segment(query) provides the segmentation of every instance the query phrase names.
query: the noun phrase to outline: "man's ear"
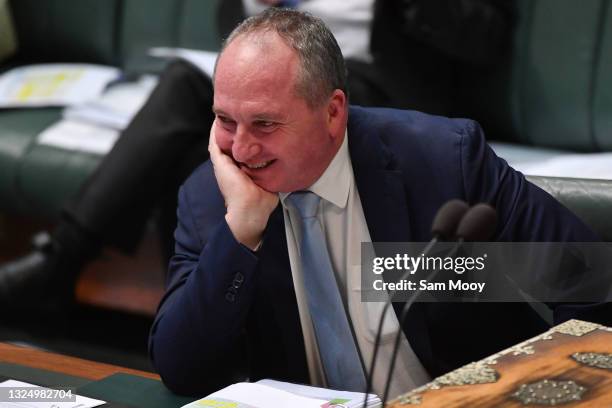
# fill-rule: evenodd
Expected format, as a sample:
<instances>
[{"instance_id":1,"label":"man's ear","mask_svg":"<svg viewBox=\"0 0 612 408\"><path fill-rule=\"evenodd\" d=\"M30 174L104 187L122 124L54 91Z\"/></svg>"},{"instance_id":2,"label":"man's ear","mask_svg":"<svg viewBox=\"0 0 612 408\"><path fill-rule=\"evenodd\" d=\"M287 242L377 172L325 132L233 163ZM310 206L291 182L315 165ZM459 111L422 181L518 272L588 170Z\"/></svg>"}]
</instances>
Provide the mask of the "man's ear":
<instances>
[{"instance_id":1,"label":"man's ear","mask_svg":"<svg viewBox=\"0 0 612 408\"><path fill-rule=\"evenodd\" d=\"M339 89L333 91L331 98L330 97L327 109L327 118L330 134L336 137L344 135L344 133L346 126L348 106L348 101L345 93Z\"/></svg>"}]
</instances>

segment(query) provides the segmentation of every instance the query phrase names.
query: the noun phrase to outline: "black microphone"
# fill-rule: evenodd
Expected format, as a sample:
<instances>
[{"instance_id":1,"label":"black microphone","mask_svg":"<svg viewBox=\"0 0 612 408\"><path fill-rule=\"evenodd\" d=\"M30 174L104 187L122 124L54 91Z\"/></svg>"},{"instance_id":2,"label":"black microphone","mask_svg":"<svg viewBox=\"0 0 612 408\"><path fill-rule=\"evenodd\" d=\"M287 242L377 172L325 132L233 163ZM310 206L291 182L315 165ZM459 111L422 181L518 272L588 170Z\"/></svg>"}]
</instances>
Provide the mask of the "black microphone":
<instances>
[{"instance_id":1,"label":"black microphone","mask_svg":"<svg viewBox=\"0 0 612 408\"><path fill-rule=\"evenodd\" d=\"M432 225L432 232L433 238L424 249L422 253L425 257L429 254L435 245L441 240L450 239L454 236L460 222L470 207L463 200L453 199L442 205L435 215ZM369 372L366 377L366 387L363 408L367 407L367 394L371 391L375 365L378 351L380 346L380 340L385 316L389 307L390 306L397 291L390 293L389 298L386 302L379 320ZM399 281L406 279L411 271L406 271Z\"/></svg>"},{"instance_id":2,"label":"black microphone","mask_svg":"<svg viewBox=\"0 0 612 408\"><path fill-rule=\"evenodd\" d=\"M479 203L472 207L464 216L458 226L456 234L459 239L463 238L463 240L476 242L488 240L495 232L497 224L497 214L495 209L488 204L484 203Z\"/></svg>"},{"instance_id":3,"label":"black microphone","mask_svg":"<svg viewBox=\"0 0 612 408\"><path fill-rule=\"evenodd\" d=\"M457 242L446 256L454 256L463 243L467 241L486 241L492 237L495 232L497 225L497 214L494 208L487 204L483 203L479 203L470 208L463 216L458 224L456 231ZM398 351L400 338L403 331L402 327L407 316L411 306L423 290L417 289L403 306L399 318L399 329L395 338L393 351L391 357L391 361L386 381L385 389L382 401L383 408L387 400L390 387L390 380L394 369ZM439 270L434 270L426 280L428 282L434 279Z\"/></svg>"},{"instance_id":4,"label":"black microphone","mask_svg":"<svg viewBox=\"0 0 612 408\"><path fill-rule=\"evenodd\" d=\"M464 216L468 212L469 208L467 203L458 199L454 199L445 203L437 212L432 223L431 233L434 238L442 239L446 240L454 238L455 233Z\"/></svg>"}]
</instances>

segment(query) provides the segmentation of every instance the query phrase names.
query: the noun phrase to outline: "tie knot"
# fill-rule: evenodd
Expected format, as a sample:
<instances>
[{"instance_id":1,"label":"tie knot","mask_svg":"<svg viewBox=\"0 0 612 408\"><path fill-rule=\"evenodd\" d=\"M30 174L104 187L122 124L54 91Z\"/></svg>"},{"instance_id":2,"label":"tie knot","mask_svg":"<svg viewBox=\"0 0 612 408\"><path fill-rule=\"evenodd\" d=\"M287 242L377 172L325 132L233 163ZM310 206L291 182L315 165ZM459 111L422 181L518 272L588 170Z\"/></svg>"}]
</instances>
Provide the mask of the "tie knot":
<instances>
[{"instance_id":1,"label":"tie knot","mask_svg":"<svg viewBox=\"0 0 612 408\"><path fill-rule=\"evenodd\" d=\"M302 218L315 217L317 212L317 207L320 200L319 196L309 191L297 191L289 195L287 199L299 213Z\"/></svg>"}]
</instances>

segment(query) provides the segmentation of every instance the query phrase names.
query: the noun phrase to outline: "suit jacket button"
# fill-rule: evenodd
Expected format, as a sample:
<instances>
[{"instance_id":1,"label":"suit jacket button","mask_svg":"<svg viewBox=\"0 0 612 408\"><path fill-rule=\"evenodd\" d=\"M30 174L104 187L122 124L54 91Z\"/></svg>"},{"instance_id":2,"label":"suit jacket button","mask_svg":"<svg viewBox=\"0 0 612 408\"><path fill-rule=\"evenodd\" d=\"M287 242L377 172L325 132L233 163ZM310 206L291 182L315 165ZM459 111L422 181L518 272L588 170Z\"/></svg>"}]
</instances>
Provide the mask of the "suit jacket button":
<instances>
[{"instance_id":1,"label":"suit jacket button","mask_svg":"<svg viewBox=\"0 0 612 408\"><path fill-rule=\"evenodd\" d=\"M242 273L238 272L235 274L234 281L240 284L244 281L244 275Z\"/></svg>"},{"instance_id":2,"label":"suit jacket button","mask_svg":"<svg viewBox=\"0 0 612 408\"><path fill-rule=\"evenodd\" d=\"M228 292L227 292L225 296L225 298L228 302L233 303L235 300L235 294Z\"/></svg>"}]
</instances>

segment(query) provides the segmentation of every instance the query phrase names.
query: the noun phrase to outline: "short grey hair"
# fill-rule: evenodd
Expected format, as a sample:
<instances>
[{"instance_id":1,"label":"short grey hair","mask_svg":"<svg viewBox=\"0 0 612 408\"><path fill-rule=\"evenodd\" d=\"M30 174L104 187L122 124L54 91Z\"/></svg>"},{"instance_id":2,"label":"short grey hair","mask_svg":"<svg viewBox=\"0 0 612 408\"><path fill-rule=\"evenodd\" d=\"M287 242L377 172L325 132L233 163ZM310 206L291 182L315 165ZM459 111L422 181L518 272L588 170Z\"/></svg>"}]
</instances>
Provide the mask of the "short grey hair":
<instances>
[{"instance_id":1,"label":"short grey hair","mask_svg":"<svg viewBox=\"0 0 612 408\"><path fill-rule=\"evenodd\" d=\"M308 105L312 108L322 106L336 89L341 89L347 96L347 72L344 59L336 40L331 32L321 20L308 13L285 8L270 8L245 20L233 30L223 44L221 52L235 39L241 36L265 33L269 32L278 34L290 48L296 51L300 61L300 65L296 85L296 93L304 98Z\"/></svg>"}]
</instances>

